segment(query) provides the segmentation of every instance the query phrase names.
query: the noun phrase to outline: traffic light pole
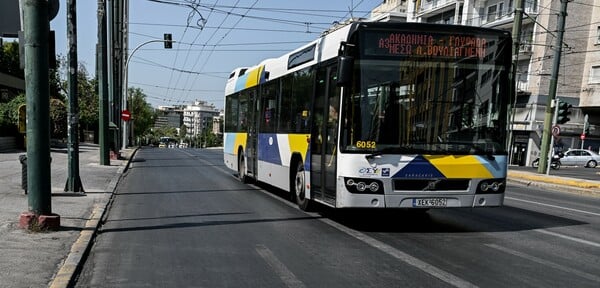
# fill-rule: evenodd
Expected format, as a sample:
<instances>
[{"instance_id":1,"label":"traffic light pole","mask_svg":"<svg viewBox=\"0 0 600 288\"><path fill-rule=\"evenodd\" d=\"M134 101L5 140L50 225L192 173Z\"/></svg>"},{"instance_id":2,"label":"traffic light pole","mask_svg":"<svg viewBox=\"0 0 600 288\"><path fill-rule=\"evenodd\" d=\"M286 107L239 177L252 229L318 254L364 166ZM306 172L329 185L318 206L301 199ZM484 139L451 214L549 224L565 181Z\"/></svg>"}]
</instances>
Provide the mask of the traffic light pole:
<instances>
[{"instance_id":1,"label":"traffic light pole","mask_svg":"<svg viewBox=\"0 0 600 288\"><path fill-rule=\"evenodd\" d=\"M129 54L124 66L123 80L122 103L122 111L127 110L128 100L127 102L128 78L128 65L131 59L135 52L143 46L151 43L158 42L173 43L176 41L157 39L153 39L155 40L150 40L142 43L135 47L130 54ZM126 149L128 142L127 121L123 120L122 127L123 132L122 137L122 149Z\"/></svg>"},{"instance_id":2,"label":"traffic light pole","mask_svg":"<svg viewBox=\"0 0 600 288\"><path fill-rule=\"evenodd\" d=\"M551 166L553 154L554 140L554 136L553 134L550 140L550 145L551 149L549 149L551 153L543 154L541 155L546 155L547 162L550 165L546 165L546 169L545 174L549 176L549 171ZM557 124L558 112L558 104L561 102L558 100L554 100L553 102L555 107L553 117L552 124L555 125Z\"/></svg>"},{"instance_id":3,"label":"traffic light pole","mask_svg":"<svg viewBox=\"0 0 600 288\"><path fill-rule=\"evenodd\" d=\"M558 34L556 40L554 57L550 82L549 93L546 103L544 126L542 139L541 156L547 156L551 147L548 146L552 137L550 130L553 123L552 118L552 101L556 98L557 82L563 43L564 30L567 11L567 6L568 0L561 0L561 9L559 13L558 26ZM549 157L540 157L540 161L538 169L538 173L543 173L547 170L549 162L547 161Z\"/></svg>"}]
</instances>

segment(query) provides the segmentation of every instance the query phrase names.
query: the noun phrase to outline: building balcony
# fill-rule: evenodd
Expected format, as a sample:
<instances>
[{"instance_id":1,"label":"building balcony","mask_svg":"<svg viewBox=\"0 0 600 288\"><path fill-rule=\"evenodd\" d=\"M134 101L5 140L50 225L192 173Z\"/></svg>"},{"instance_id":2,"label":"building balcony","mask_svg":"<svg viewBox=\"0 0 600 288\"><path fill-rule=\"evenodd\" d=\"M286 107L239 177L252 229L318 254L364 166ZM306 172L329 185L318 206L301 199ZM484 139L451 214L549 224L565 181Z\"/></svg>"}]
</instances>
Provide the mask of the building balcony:
<instances>
[{"instance_id":1,"label":"building balcony","mask_svg":"<svg viewBox=\"0 0 600 288\"><path fill-rule=\"evenodd\" d=\"M464 2L461 0L460 1L454 0L421 0L421 4L416 12L417 16L421 17L426 16L432 14L436 14L440 12L450 10L455 7L457 2Z\"/></svg>"},{"instance_id":2,"label":"building balcony","mask_svg":"<svg viewBox=\"0 0 600 288\"><path fill-rule=\"evenodd\" d=\"M514 24L514 10L511 6L506 10L502 10L498 11L489 7L487 9L488 13L484 14L479 17L476 17L467 21L467 25L472 26L479 26L489 28L505 29L504 30L512 28ZM533 19L538 15L537 7L531 3L526 2L526 5L522 21L523 25L535 22Z\"/></svg>"}]
</instances>

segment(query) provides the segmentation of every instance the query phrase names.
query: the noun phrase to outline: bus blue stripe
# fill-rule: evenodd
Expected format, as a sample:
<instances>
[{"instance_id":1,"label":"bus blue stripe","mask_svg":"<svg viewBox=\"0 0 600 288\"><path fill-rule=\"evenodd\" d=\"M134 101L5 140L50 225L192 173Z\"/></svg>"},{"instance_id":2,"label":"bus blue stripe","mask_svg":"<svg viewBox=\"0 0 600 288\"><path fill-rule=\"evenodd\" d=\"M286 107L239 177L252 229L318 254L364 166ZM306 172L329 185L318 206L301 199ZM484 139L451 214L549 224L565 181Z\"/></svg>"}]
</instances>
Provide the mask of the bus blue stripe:
<instances>
[{"instance_id":1,"label":"bus blue stripe","mask_svg":"<svg viewBox=\"0 0 600 288\"><path fill-rule=\"evenodd\" d=\"M441 172L426 159L422 156L419 155L412 160L403 168L396 173L392 178L421 178L419 179L428 178L446 178Z\"/></svg>"},{"instance_id":2,"label":"bus blue stripe","mask_svg":"<svg viewBox=\"0 0 600 288\"><path fill-rule=\"evenodd\" d=\"M282 164L281 156L279 150L279 145L276 134L259 134L258 139L258 160L280 165ZM271 144L268 142L272 141Z\"/></svg>"}]
</instances>

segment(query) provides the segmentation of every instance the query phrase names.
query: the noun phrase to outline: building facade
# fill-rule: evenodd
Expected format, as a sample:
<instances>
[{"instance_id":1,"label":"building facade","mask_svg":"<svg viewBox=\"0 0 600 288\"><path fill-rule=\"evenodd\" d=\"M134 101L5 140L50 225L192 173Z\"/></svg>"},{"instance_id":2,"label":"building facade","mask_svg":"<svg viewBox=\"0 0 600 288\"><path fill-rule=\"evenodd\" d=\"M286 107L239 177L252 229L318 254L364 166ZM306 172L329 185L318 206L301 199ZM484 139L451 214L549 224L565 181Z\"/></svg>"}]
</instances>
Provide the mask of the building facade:
<instances>
[{"instance_id":1,"label":"building facade","mask_svg":"<svg viewBox=\"0 0 600 288\"><path fill-rule=\"evenodd\" d=\"M209 131L213 133L215 117L218 119L220 112L213 104L209 104L204 101L196 101L192 104L186 106L183 110L183 123L187 129L186 133L186 137L194 138L200 135L209 128Z\"/></svg>"},{"instance_id":2,"label":"building facade","mask_svg":"<svg viewBox=\"0 0 600 288\"><path fill-rule=\"evenodd\" d=\"M157 111L157 117L155 121L154 128L165 128L163 127L174 128L179 130L183 123L183 106L160 106L156 109Z\"/></svg>"},{"instance_id":3,"label":"building facade","mask_svg":"<svg viewBox=\"0 0 600 288\"><path fill-rule=\"evenodd\" d=\"M555 138L555 149L586 148L596 151L600 150L600 0L570 1L567 5L567 13L557 85L556 97L562 101L567 102L573 106L569 122L557 126L559 132ZM527 165L540 156L546 106L549 95L551 74L555 57L558 17L561 10L561 1L543 0L524 0L524 12L520 32L520 43L516 70L517 90L512 118L511 165ZM389 17L384 16L386 12L392 13L397 20L405 12L406 22L415 22L478 26L513 31L516 0L417 0L413 1L399 0L384 0L382 4L371 12L371 18L376 20L391 21ZM582 136L586 119L589 125L589 132Z\"/></svg>"}]
</instances>

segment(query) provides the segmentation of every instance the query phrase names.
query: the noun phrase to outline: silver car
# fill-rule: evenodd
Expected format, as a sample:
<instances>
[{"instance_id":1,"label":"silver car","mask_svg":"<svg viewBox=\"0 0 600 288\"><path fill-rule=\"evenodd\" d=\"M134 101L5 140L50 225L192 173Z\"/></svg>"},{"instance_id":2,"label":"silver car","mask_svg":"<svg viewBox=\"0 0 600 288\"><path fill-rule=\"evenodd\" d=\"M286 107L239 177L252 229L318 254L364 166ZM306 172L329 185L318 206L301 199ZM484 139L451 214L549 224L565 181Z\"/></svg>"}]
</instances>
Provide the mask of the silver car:
<instances>
[{"instance_id":1,"label":"silver car","mask_svg":"<svg viewBox=\"0 0 600 288\"><path fill-rule=\"evenodd\" d=\"M564 153L564 157L560 159L561 164L565 166L583 166L591 168L595 168L600 161L600 155L593 151L585 149L571 149Z\"/></svg>"}]
</instances>

